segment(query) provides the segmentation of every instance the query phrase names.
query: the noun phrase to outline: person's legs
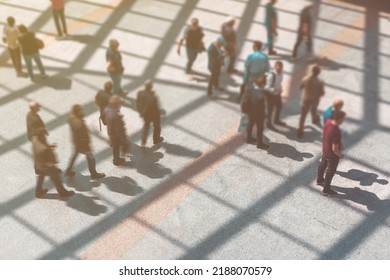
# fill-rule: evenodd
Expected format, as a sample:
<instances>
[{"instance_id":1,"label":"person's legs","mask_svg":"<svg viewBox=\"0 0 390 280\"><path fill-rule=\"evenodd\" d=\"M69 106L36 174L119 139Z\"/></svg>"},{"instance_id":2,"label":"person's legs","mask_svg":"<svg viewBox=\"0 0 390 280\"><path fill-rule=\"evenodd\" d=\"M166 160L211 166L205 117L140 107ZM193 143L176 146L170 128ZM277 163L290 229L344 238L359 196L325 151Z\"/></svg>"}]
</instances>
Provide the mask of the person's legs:
<instances>
[{"instance_id":1,"label":"person's legs","mask_svg":"<svg viewBox=\"0 0 390 280\"><path fill-rule=\"evenodd\" d=\"M283 123L280 121L280 117L282 106L282 99L281 94L277 94L279 95L274 96L274 103L276 110L274 120L275 123L279 124Z\"/></svg>"},{"instance_id":2,"label":"person's legs","mask_svg":"<svg viewBox=\"0 0 390 280\"><path fill-rule=\"evenodd\" d=\"M144 125L142 131L142 137L141 144L144 146L146 143L149 131L150 123L149 121L144 121Z\"/></svg>"},{"instance_id":3,"label":"person's legs","mask_svg":"<svg viewBox=\"0 0 390 280\"><path fill-rule=\"evenodd\" d=\"M30 79L33 79L34 77L34 75L32 65L32 56L28 55L23 55L26 65L26 66Z\"/></svg>"},{"instance_id":4,"label":"person's legs","mask_svg":"<svg viewBox=\"0 0 390 280\"><path fill-rule=\"evenodd\" d=\"M257 128L257 148L263 149L267 149L269 146L265 144L264 145L263 138L264 125L265 111L265 103L264 98L259 104L259 105L258 109L260 114L259 114L257 119L255 120Z\"/></svg>"},{"instance_id":5,"label":"person's legs","mask_svg":"<svg viewBox=\"0 0 390 280\"><path fill-rule=\"evenodd\" d=\"M236 54L231 54L229 57L229 62L227 70L230 74L231 73L235 71L234 68L235 63L236 59Z\"/></svg>"},{"instance_id":6,"label":"person's legs","mask_svg":"<svg viewBox=\"0 0 390 280\"><path fill-rule=\"evenodd\" d=\"M275 105L275 96L271 94L267 95L267 125L269 128L272 127L272 120L273 112Z\"/></svg>"},{"instance_id":7,"label":"person's legs","mask_svg":"<svg viewBox=\"0 0 390 280\"><path fill-rule=\"evenodd\" d=\"M273 49L274 40L273 35L272 29L268 27L267 30L267 37L268 51L269 55L271 55L275 53Z\"/></svg>"},{"instance_id":8,"label":"person's legs","mask_svg":"<svg viewBox=\"0 0 390 280\"><path fill-rule=\"evenodd\" d=\"M119 74L109 72L110 78L111 78L113 83L112 94L120 94L122 92L121 85L121 75Z\"/></svg>"},{"instance_id":9,"label":"person's legs","mask_svg":"<svg viewBox=\"0 0 390 280\"><path fill-rule=\"evenodd\" d=\"M330 186L334 175L337 169L339 161L339 158L335 158L327 157L328 166L326 171L324 185L324 191L329 191L331 190Z\"/></svg>"},{"instance_id":10,"label":"person's legs","mask_svg":"<svg viewBox=\"0 0 390 280\"><path fill-rule=\"evenodd\" d=\"M316 179L317 184L324 184L325 179L324 178L325 171L328 165L328 163L327 159L323 153L320 164L318 168L317 177L317 181Z\"/></svg>"},{"instance_id":11,"label":"person's legs","mask_svg":"<svg viewBox=\"0 0 390 280\"><path fill-rule=\"evenodd\" d=\"M89 152L85 152L86 158L87 158L88 168L91 175L92 176L96 175L97 174L96 167L96 162L94 156L91 151L87 151Z\"/></svg>"},{"instance_id":12,"label":"person's legs","mask_svg":"<svg viewBox=\"0 0 390 280\"><path fill-rule=\"evenodd\" d=\"M121 161L120 154L120 142L116 140L113 140L112 142L113 156L113 160L114 164Z\"/></svg>"},{"instance_id":13,"label":"person's legs","mask_svg":"<svg viewBox=\"0 0 390 280\"><path fill-rule=\"evenodd\" d=\"M247 138L246 142L249 143L251 143L255 141L256 140L252 137L252 133L255 122L254 118L249 114L249 122L247 128Z\"/></svg>"},{"instance_id":14,"label":"person's legs","mask_svg":"<svg viewBox=\"0 0 390 280\"><path fill-rule=\"evenodd\" d=\"M9 53L12 63L17 74L18 75L20 75L22 71L21 66L20 56L20 51L19 47L15 49L8 48Z\"/></svg>"},{"instance_id":15,"label":"person's legs","mask_svg":"<svg viewBox=\"0 0 390 280\"><path fill-rule=\"evenodd\" d=\"M61 37L63 34L62 33L60 24L59 19L60 13L59 15L59 10L52 10L52 12L56 28L58 36Z\"/></svg>"},{"instance_id":16,"label":"person's legs","mask_svg":"<svg viewBox=\"0 0 390 280\"><path fill-rule=\"evenodd\" d=\"M312 122L314 124L318 124L320 122L320 118L317 113L317 111L319 103L319 99L317 100L315 100L311 102L311 110L310 108L311 112Z\"/></svg>"},{"instance_id":17,"label":"person's legs","mask_svg":"<svg viewBox=\"0 0 390 280\"><path fill-rule=\"evenodd\" d=\"M39 52L32 54L32 57L37 65L39 69L41 74L43 75L47 75L45 73L45 70L42 63Z\"/></svg>"},{"instance_id":18,"label":"person's legs","mask_svg":"<svg viewBox=\"0 0 390 280\"><path fill-rule=\"evenodd\" d=\"M210 97L212 94L212 88L215 82L214 83L215 76L215 72L213 68L213 71L210 71L211 74L209 80L207 93Z\"/></svg>"},{"instance_id":19,"label":"person's legs","mask_svg":"<svg viewBox=\"0 0 390 280\"><path fill-rule=\"evenodd\" d=\"M36 185L35 194L39 196L40 195L46 192L48 192L46 191L48 190L43 188L43 184L45 176L43 173L40 173L37 177L37 183Z\"/></svg>"},{"instance_id":20,"label":"person's legs","mask_svg":"<svg viewBox=\"0 0 390 280\"><path fill-rule=\"evenodd\" d=\"M59 16L61 20L63 31L64 34L67 35L67 29L66 22L65 18L64 9L61 9L57 12L59 12Z\"/></svg>"},{"instance_id":21,"label":"person's legs","mask_svg":"<svg viewBox=\"0 0 390 280\"><path fill-rule=\"evenodd\" d=\"M71 157L67 168L65 172L66 177L67 176L70 176L74 174L73 169L73 167L74 163L78 156L79 152L75 149Z\"/></svg>"},{"instance_id":22,"label":"person's legs","mask_svg":"<svg viewBox=\"0 0 390 280\"><path fill-rule=\"evenodd\" d=\"M197 49L192 49L186 48L187 56L188 60L186 68L186 73L189 73L192 69L193 64L197 57L198 51Z\"/></svg>"},{"instance_id":23,"label":"person's legs","mask_svg":"<svg viewBox=\"0 0 390 280\"><path fill-rule=\"evenodd\" d=\"M303 133L303 129L306 117L309 110L310 106L309 102L304 102L301 107L301 114L300 118L298 131Z\"/></svg>"},{"instance_id":24,"label":"person's legs","mask_svg":"<svg viewBox=\"0 0 390 280\"><path fill-rule=\"evenodd\" d=\"M62 182L59 171L58 170L56 167L52 167L47 171L47 175L49 175L56 188L57 191L60 196L66 196L74 194L74 193L75 192L66 190Z\"/></svg>"},{"instance_id":25,"label":"person's legs","mask_svg":"<svg viewBox=\"0 0 390 280\"><path fill-rule=\"evenodd\" d=\"M221 70L221 65L219 65L215 67L214 72L214 76L213 85L215 89L219 88L219 81Z\"/></svg>"},{"instance_id":26,"label":"person's legs","mask_svg":"<svg viewBox=\"0 0 390 280\"><path fill-rule=\"evenodd\" d=\"M154 130L153 133L153 140L154 144L158 144L157 143L161 142L161 125L160 121L156 121L154 122L153 123Z\"/></svg>"},{"instance_id":27,"label":"person's legs","mask_svg":"<svg viewBox=\"0 0 390 280\"><path fill-rule=\"evenodd\" d=\"M295 58L297 57L297 52L300 45L303 39L303 35L301 31L300 32L301 28L300 26L298 33L297 40L294 46L293 51L292 57Z\"/></svg>"}]
</instances>

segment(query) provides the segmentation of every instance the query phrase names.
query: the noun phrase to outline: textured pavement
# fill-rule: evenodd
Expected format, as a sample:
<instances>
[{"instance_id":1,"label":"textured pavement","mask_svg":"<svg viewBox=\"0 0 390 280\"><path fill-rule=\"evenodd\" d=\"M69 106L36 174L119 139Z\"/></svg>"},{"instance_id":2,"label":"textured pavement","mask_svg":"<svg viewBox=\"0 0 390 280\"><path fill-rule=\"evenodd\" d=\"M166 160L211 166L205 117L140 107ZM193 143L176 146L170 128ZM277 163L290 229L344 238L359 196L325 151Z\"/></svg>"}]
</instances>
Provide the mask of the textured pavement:
<instances>
[{"instance_id":1,"label":"textured pavement","mask_svg":"<svg viewBox=\"0 0 390 280\"><path fill-rule=\"evenodd\" d=\"M2 29L8 15L14 16L18 24L23 23L44 40L46 46L41 56L49 76L47 80L31 83L29 79L16 78L4 44L0 44L0 176L1 180L0 211L0 259L374 259L390 259L390 168L390 73L390 6L387 0L366 1L360 0L279 0L276 6L279 14L279 34L276 50L285 64L284 107L282 115L288 126L277 132L265 130L265 135L271 147L268 151L257 150L255 146L245 144L237 130L240 111L236 99L242 79L241 74L230 76L223 72L221 82L225 87L225 92L215 92L212 100L207 97L207 55L201 54L193 67L199 74L191 77L184 74L185 61L184 48L180 57L175 53L176 45L184 26L193 17L198 17L205 31L205 41L207 46L216 38L221 24L229 14L237 17L238 42L240 53L236 69L242 71L245 58L250 53L252 40L265 40L266 34L263 24L265 0L131 0L67 1L66 14L70 38L60 41L55 41L55 29L48 1L0 0L0 24ZM35 178L31 156L31 146L26 137L25 118L30 100L37 100L42 105L41 116L50 132L49 141L59 144L56 152L61 170L65 170L72 151L67 118L72 104L83 104L91 134L98 169L108 176L96 183L90 183L85 157L79 156L75 166L77 174L73 180L64 180L65 186L76 191L76 195L67 200L60 200L48 178L44 185L50 189L46 199L34 198ZM344 99L347 118L342 126L345 155L332 182L339 195L334 198L324 197L315 182L316 172L321 151L321 128L311 125L308 115L305 137L297 142L296 134L299 118L299 83L312 62L323 66L322 78L326 84L326 94L318 107L322 113L336 96ZM98 109L94 103L94 96L108 78L105 68L105 53L110 38L118 38L125 68L124 87L128 92L123 108L132 150L126 166L118 168L112 165L112 156L105 130L99 132ZM159 147L152 145L150 138L146 155L140 149L140 134L142 122L135 110L135 97L145 80L152 78L164 111L162 135L167 141ZM314 41L315 59L289 60L296 37L299 11L310 1L315 7Z\"/></svg>"}]
</instances>

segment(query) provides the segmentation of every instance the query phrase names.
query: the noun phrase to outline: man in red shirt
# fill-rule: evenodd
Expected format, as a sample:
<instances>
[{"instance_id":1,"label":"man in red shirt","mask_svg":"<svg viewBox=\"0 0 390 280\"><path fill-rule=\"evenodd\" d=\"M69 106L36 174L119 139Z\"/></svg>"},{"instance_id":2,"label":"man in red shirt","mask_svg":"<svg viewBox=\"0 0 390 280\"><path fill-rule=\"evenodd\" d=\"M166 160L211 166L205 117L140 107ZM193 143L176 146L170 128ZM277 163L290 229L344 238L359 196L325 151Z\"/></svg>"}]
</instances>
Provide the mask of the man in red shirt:
<instances>
[{"instance_id":1,"label":"man in red shirt","mask_svg":"<svg viewBox=\"0 0 390 280\"><path fill-rule=\"evenodd\" d=\"M346 114L342 110L334 113L333 119L328 120L324 126L323 135L322 153L322 157L320 165L318 169L317 182L318 185L322 185L324 188L322 194L326 196L333 196L338 193L334 191L330 188L331 181L337 169L338 164L340 159L343 158L342 149L341 136L341 132L339 128L344 119ZM324 179L325 170L326 170L326 174Z\"/></svg>"}]
</instances>

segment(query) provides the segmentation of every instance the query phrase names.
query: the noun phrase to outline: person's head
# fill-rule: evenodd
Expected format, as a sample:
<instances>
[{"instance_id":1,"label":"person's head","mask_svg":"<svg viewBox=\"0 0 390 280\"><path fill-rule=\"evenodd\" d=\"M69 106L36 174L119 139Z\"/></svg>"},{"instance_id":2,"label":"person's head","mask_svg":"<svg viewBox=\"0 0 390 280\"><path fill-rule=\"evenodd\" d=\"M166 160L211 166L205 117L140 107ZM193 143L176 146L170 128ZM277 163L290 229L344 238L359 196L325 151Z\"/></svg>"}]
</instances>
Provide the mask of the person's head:
<instances>
[{"instance_id":1,"label":"person's head","mask_svg":"<svg viewBox=\"0 0 390 280\"><path fill-rule=\"evenodd\" d=\"M145 90L148 91L152 91L153 87L153 81L149 79L150 80L147 80L144 84Z\"/></svg>"},{"instance_id":2,"label":"person's head","mask_svg":"<svg viewBox=\"0 0 390 280\"><path fill-rule=\"evenodd\" d=\"M228 17L225 22L226 24L232 28L234 27L236 20L236 18L234 17Z\"/></svg>"},{"instance_id":3,"label":"person's head","mask_svg":"<svg viewBox=\"0 0 390 280\"><path fill-rule=\"evenodd\" d=\"M18 26L18 31L19 29L20 33L24 34L28 32L28 30L26 26L22 24Z\"/></svg>"},{"instance_id":4,"label":"person's head","mask_svg":"<svg viewBox=\"0 0 390 280\"><path fill-rule=\"evenodd\" d=\"M320 66L319 66L316 64L312 66L311 70L311 74L316 77L321 73L321 70Z\"/></svg>"},{"instance_id":5,"label":"person's head","mask_svg":"<svg viewBox=\"0 0 390 280\"><path fill-rule=\"evenodd\" d=\"M270 2L272 5L276 4L277 0L270 0Z\"/></svg>"},{"instance_id":6,"label":"person's head","mask_svg":"<svg viewBox=\"0 0 390 280\"><path fill-rule=\"evenodd\" d=\"M199 20L196 18L192 18L191 21L191 28L193 29L197 29L199 25Z\"/></svg>"},{"instance_id":7,"label":"person's head","mask_svg":"<svg viewBox=\"0 0 390 280\"><path fill-rule=\"evenodd\" d=\"M119 46L119 44L118 40L114 39L110 39L109 43L109 47L113 50L117 50Z\"/></svg>"},{"instance_id":8,"label":"person's head","mask_svg":"<svg viewBox=\"0 0 390 280\"><path fill-rule=\"evenodd\" d=\"M7 18L7 24L11 27L13 27L15 24L15 19L11 16Z\"/></svg>"},{"instance_id":9,"label":"person's head","mask_svg":"<svg viewBox=\"0 0 390 280\"><path fill-rule=\"evenodd\" d=\"M266 86L266 77L267 76L263 75L259 77L258 77L255 82L258 87L263 88Z\"/></svg>"},{"instance_id":10,"label":"person's head","mask_svg":"<svg viewBox=\"0 0 390 280\"><path fill-rule=\"evenodd\" d=\"M279 74L283 72L283 62L279 60L275 62L275 66L274 67L276 72Z\"/></svg>"},{"instance_id":11,"label":"person's head","mask_svg":"<svg viewBox=\"0 0 390 280\"><path fill-rule=\"evenodd\" d=\"M337 99L339 98L335 99L334 98L333 105L334 111L340 111L342 108L344 104L343 100L341 99Z\"/></svg>"},{"instance_id":12,"label":"person's head","mask_svg":"<svg viewBox=\"0 0 390 280\"><path fill-rule=\"evenodd\" d=\"M111 81L107 81L104 85L104 88L106 92L110 93L112 92L113 84Z\"/></svg>"},{"instance_id":13,"label":"person's head","mask_svg":"<svg viewBox=\"0 0 390 280\"><path fill-rule=\"evenodd\" d=\"M111 96L109 100L109 104L111 107L119 110L121 107L121 97L117 95L112 95L114 96Z\"/></svg>"},{"instance_id":14,"label":"person's head","mask_svg":"<svg viewBox=\"0 0 390 280\"><path fill-rule=\"evenodd\" d=\"M256 51L260 51L262 48L262 42L258 41L254 41L253 46L253 50Z\"/></svg>"},{"instance_id":15,"label":"person's head","mask_svg":"<svg viewBox=\"0 0 390 280\"><path fill-rule=\"evenodd\" d=\"M215 42L215 45L219 47L225 46L225 42L226 43L223 37L222 36L218 36L218 37Z\"/></svg>"},{"instance_id":16,"label":"person's head","mask_svg":"<svg viewBox=\"0 0 390 280\"><path fill-rule=\"evenodd\" d=\"M338 125L340 125L343 121L346 115L346 113L345 112L340 110L341 111L335 111L333 114L333 119L332 117L333 122L337 124Z\"/></svg>"},{"instance_id":17,"label":"person's head","mask_svg":"<svg viewBox=\"0 0 390 280\"><path fill-rule=\"evenodd\" d=\"M76 105L73 105L72 110L72 115L76 116L78 118L83 118L84 116L84 114L82 106L78 104L74 104Z\"/></svg>"},{"instance_id":18,"label":"person's head","mask_svg":"<svg viewBox=\"0 0 390 280\"><path fill-rule=\"evenodd\" d=\"M40 108L40 104L38 102L34 101L30 101L29 103L29 107L31 111L35 113L39 112Z\"/></svg>"}]
</instances>

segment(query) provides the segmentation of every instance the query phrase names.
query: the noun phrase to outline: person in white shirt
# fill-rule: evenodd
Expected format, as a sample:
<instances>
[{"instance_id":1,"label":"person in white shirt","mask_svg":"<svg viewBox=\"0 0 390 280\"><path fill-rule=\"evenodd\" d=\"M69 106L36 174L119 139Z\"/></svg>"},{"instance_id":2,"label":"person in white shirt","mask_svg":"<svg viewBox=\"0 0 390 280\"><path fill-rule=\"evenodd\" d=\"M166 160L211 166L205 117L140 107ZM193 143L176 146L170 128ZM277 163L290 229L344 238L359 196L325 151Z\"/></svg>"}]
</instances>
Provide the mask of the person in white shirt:
<instances>
[{"instance_id":1,"label":"person in white shirt","mask_svg":"<svg viewBox=\"0 0 390 280\"><path fill-rule=\"evenodd\" d=\"M274 70L267 74L267 84L266 88L270 93L267 98L267 104L268 116L267 127L270 129L274 129L272 122L277 125L285 126L287 123L280 121L280 115L282 107L282 97L281 95L283 91L282 82L283 84L283 65L282 61L276 61L274 66ZM274 115L274 108L276 110Z\"/></svg>"},{"instance_id":2,"label":"person in white shirt","mask_svg":"<svg viewBox=\"0 0 390 280\"><path fill-rule=\"evenodd\" d=\"M4 26L3 33L3 42L7 45L9 53L10 56L17 75L19 77L23 76L22 70L21 57L21 52L18 40L19 34L20 36L19 31L17 27L15 25L15 19L11 16L7 18L7 25Z\"/></svg>"}]
</instances>

